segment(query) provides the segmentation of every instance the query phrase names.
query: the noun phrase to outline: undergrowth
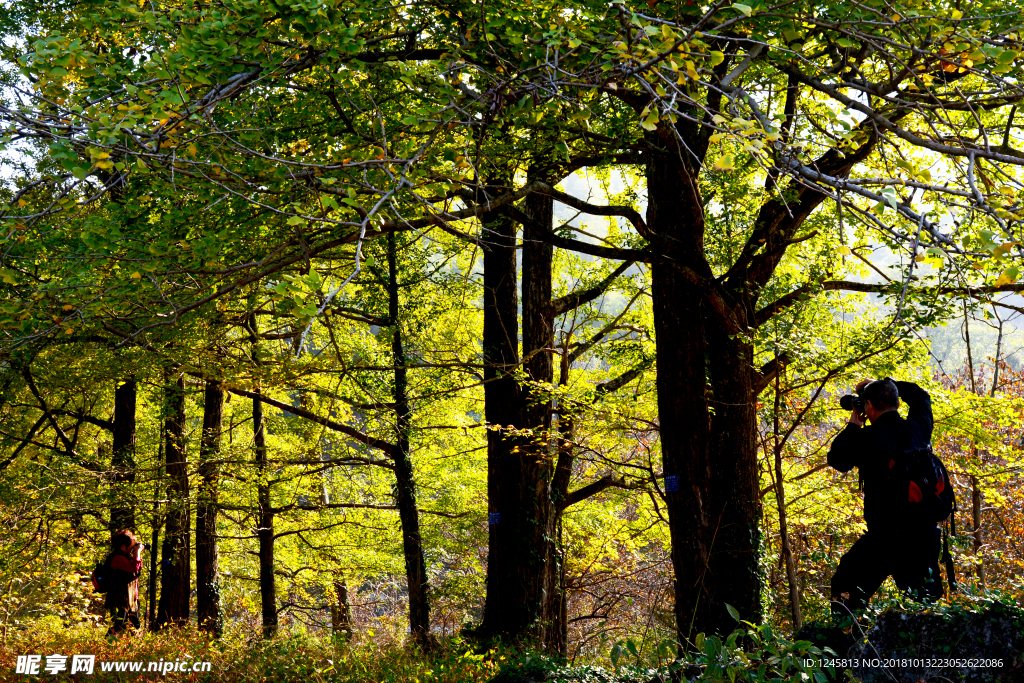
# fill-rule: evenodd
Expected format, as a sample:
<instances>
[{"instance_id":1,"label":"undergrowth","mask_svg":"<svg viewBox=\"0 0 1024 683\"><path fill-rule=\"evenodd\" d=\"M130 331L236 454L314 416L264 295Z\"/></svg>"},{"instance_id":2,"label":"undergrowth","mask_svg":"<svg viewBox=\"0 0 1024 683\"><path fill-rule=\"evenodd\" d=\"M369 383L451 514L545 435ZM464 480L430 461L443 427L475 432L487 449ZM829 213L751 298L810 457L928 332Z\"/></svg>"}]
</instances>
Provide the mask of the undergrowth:
<instances>
[{"instance_id":1,"label":"undergrowth","mask_svg":"<svg viewBox=\"0 0 1024 683\"><path fill-rule=\"evenodd\" d=\"M481 654L459 639L446 639L426 653L399 643L366 641L337 645L326 639L303 633L290 633L266 642L255 635L231 629L218 641L191 627L135 635L115 640L105 638L102 630L86 623L68 627L42 619L26 629L7 632L0 648L0 680L68 680L106 682L188 681L192 682L347 683L524 683L528 681L558 683L639 683L686 680L712 682L795 680L825 682L835 675L807 663L821 653L808 642L790 642L765 626L744 625L727 638L697 637L689 653L658 662L647 662L631 641L618 642L606 661L573 664L540 654L517 653L498 647ZM150 661L210 662L209 671L171 671L165 674L148 670ZM70 676L71 656L77 654L95 655L96 663L93 674ZM37 676L15 675L17 656L42 655ZM44 672L47 654L66 655L68 668L55 676ZM102 671L103 662L142 662L142 671Z\"/></svg>"},{"instance_id":2,"label":"undergrowth","mask_svg":"<svg viewBox=\"0 0 1024 683\"><path fill-rule=\"evenodd\" d=\"M0 649L0 680L72 680L102 683L128 681L135 683L153 681L211 683L484 683L497 673L503 660L501 653L478 654L459 641L444 642L428 654L393 642L358 642L337 647L329 639L298 632L284 634L271 640L230 630L218 641L192 627L166 629L157 633L139 633L116 640L106 639L103 630L87 624L57 629L43 621L25 630L9 632ZM163 674L147 670L149 663L162 661L210 662L209 672L173 671ZM15 676L17 656L31 654L43 655L38 676ZM69 675L71 658L75 654L96 655L96 664L92 675ZM54 676L42 670L50 653L68 656L67 671ZM141 672L103 672L101 662L143 662Z\"/></svg>"}]
</instances>

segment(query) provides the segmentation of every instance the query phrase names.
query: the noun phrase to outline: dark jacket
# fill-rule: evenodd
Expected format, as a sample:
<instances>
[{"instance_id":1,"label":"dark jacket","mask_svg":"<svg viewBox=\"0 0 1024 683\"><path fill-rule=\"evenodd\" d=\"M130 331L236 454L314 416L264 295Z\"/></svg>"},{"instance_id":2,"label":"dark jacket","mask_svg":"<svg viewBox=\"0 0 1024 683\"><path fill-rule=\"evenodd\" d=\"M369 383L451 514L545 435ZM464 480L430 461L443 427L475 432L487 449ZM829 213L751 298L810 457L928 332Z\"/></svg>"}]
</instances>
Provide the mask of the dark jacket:
<instances>
[{"instance_id":1,"label":"dark jacket","mask_svg":"<svg viewBox=\"0 0 1024 683\"><path fill-rule=\"evenodd\" d=\"M142 560L117 550L111 556L109 569L105 578L107 589L105 605L108 608L127 608L131 611L138 611L138 585L137 581L142 567Z\"/></svg>"},{"instance_id":2,"label":"dark jacket","mask_svg":"<svg viewBox=\"0 0 1024 683\"><path fill-rule=\"evenodd\" d=\"M901 520L896 506L897 496L890 489L888 475L890 461L909 447L921 447L929 445L934 424L929 394L914 383L897 381L896 384L901 400L909 406L908 416L905 420L896 410L882 414L875 423L862 428L850 423L833 441L827 459L829 465L844 473L857 466L864 485L864 517L869 531L880 531L898 528Z\"/></svg>"}]
</instances>

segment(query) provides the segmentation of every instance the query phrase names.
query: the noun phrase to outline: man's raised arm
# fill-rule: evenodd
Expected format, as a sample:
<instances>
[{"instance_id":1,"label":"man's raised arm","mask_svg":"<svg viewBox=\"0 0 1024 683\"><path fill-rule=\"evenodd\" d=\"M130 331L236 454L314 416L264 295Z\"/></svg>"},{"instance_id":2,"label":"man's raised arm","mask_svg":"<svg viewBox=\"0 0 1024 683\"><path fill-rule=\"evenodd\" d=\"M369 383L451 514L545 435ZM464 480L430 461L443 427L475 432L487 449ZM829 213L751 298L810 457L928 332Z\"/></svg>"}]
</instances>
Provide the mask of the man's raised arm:
<instances>
[{"instance_id":1,"label":"man's raised arm","mask_svg":"<svg viewBox=\"0 0 1024 683\"><path fill-rule=\"evenodd\" d=\"M908 405L908 421L915 425L925 443L930 442L934 424L930 396L927 391L921 388L915 383L902 381L895 381L901 400Z\"/></svg>"}]
</instances>

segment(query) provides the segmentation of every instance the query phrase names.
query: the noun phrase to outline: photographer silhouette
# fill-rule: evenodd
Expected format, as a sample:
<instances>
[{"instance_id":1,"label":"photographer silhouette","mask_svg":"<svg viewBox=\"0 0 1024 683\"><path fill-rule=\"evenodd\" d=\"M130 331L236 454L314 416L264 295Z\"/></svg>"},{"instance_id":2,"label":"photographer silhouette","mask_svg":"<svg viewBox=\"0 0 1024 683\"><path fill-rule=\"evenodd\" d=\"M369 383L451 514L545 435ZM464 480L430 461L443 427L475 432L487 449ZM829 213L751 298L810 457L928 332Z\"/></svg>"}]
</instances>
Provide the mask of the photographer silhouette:
<instances>
[{"instance_id":1,"label":"photographer silhouette","mask_svg":"<svg viewBox=\"0 0 1024 683\"><path fill-rule=\"evenodd\" d=\"M852 407L848 425L834 439L828 454L828 464L843 473L857 466L864 491L864 516L868 531L842 557L831 582L831 594L834 612L844 615L850 610L862 609L888 576L893 576L896 586L923 599L939 598L944 591L938 563L941 547L941 536L937 522L947 516L955 503L944 467L931 453L930 440L934 425L929 394L915 384L888 379L865 380L856 386L859 400L844 398L843 405ZM901 397L909 407L906 420L897 411ZM865 416L871 424L865 427ZM928 477L919 473L928 470Z\"/></svg>"},{"instance_id":2,"label":"photographer silhouette","mask_svg":"<svg viewBox=\"0 0 1024 683\"><path fill-rule=\"evenodd\" d=\"M138 540L132 531L125 529L114 534L111 540L111 552L94 573L94 581L100 591L106 593L105 607L110 611L112 623L107 635L116 637L129 628L139 629L140 625L139 609L138 579L142 566L141 555L146 546Z\"/></svg>"}]
</instances>

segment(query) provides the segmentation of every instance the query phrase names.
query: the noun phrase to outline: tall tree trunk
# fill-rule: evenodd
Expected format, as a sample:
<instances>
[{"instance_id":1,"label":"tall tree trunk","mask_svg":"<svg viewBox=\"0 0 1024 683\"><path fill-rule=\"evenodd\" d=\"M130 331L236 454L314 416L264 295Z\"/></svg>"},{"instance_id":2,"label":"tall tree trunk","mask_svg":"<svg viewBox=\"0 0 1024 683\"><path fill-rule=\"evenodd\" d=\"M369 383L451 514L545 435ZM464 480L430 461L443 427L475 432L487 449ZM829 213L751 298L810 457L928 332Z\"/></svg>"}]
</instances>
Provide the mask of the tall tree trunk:
<instances>
[{"instance_id":1,"label":"tall tree trunk","mask_svg":"<svg viewBox=\"0 0 1024 683\"><path fill-rule=\"evenodd\" d=\"M743 619L758 624L761 620L761 578L759 569L761 504L756 440L757 428L756 398L753 387L754 359L753 346L731 334L719 324L707 332L710 367L712 417L708 459L712 463L710 493L715 528L709 550L710 596L715 606L708 629L726 634L738 625L723 607L728 604L734 607Z\"/></svg>"},{"instance_id":2,"label":"tall tree trunk","mask_svg":"<svg viewBox=\"0 0 1024 683\"><path fill-rule=\"evenodd\" d=\"M257 494L258 516L259 520L257 528L261 609L262 636L266 639L274 638L278 629L278 614L276 594L274 549L275 545L274 525L275 515L272 504L270 474L268 467L265 421L259 379L257 379L256 396L252 401L252 411L255 457L258 475ZM252 314L249 320L252 361L257 370L261 364L256 314Z\"/></svg>"},{"instance_id":3,"label":"tall tree trunk","mask_svg":"<svg viewBox=\"0 0 1024 683\"><path fill-rule=\"evenodd\" d=\"M396 425L396 447L394 455L398 510L401 522L409 600L409 615L412 637L422 648L430 645L429 589L422 544L410 445L411 427L411 410L407 391L408 383L406 361L399 318L399 296L396 234L388 233L388 283L389 305L388 317L392 328L392 350L394 369L394 387L393 396Z\"/></svg>"},{"instance_id":4,"label":"tall tree trunk","mask_svg":"<svg viewBox=\"0 0 1024 683\"><path fill-rule=\"evenodd\" d=\"M167 481L167 504L164 515L165 530L162 548L161 591L157 620L158 627L168 624L188 623L191 570L189 488L188 469L185 434L185 410L184 377L180 372L168 370L165 376L164 417L164 450Z\"/></svg>"},{"instance_id":5,"label":"tall tree trunk","mask_svg":"<svg viewBox=\"0 0 1024 683\"><path fill-rule=\"evenodd\" d=\"M217 461L220 455L224 395L220 380L209 379L205 383L203 428L198 469L199 485L197 495L196 540L197 617L200 628L220 637L223 627L220 599L220 588L218 574L219 566L217 528L220 465Z\"/></svg>"},{"instance_id":6,"label":"tall tree trunk","mask_svg":"<svg viewBox=\"0 0 1024 683\"><path fill-rule=\"evenodd\" d=\"M671 265L660 259L651 265L653 314L656 338L658 408L666 503L669 520L675 596L674 607L680 639L709 629L715 606L710 590L714 577L709 575L709 560L716 522L710 496L711 467L708 456L709 434L705 329L705 315L702 292ZM696 183L696 177L668 155L652 155L646 169L648 193L647 223L651 231L673 244L670 256L691 267L703 259L703 215L700 207L686 201L687 188Z\"/></svg>"},{"instance_id":7,"label":"tall tree trunk","mask_svg":"<svg viewBox=\"0 0 1024 683\"><path fill-rule=\"evenodd\" d=\"M551 494L553 463L550 435L552 405L549 387L553 381L552 348L554 344L553 319L551 312L552 247L542 241L534 224L524 225L522 276L522 364L532 384L520 391L522 427L532 433L513 454L506 464L515 470L504 473L508 481L516 485L514 504L502 522L514 543L515 575L506 615L509 636L517 640L546 643L555 619L557 580L555 560L556 517ZM553 221L553 199L542 195L530 194L525 201L525 210L537 227L550 228Z\"/></svg>"},{"instance_id":8,"label":"tall tree trunk","mask_svg":"<svg viewBox=\"0 0 1024 683\"><path fill-rule=\"evenodd\" d=\"M516 250L516 228L512 220L498 211L482 214L483 272L483 353L485 389L485 419L489 427L487 436L488 526L488 556L484 613L479 632L484 638L507 634L509 616L516 606L512 604L513 566L518 560L514 554L514 524L505 522L514 512L515 483L509 481L506 472L518 440L507 431L521 424L519 388L513 376L519 361Z\"/></svg>"},{"instance_id":9,"label":"tall tree trunk","mask_svg":"<svg viewBox=\"0 0 1024 683\"><path fill-rule=\"evenodd\" d=\"M136 423L137 385L135 378L130 378L115 389L115 402L113 422L113 439L111 465L111 488L110 531L112 535L122 529L134 530L136 524L133 485L135 481L135 445Z\"/></svg>"}]
</instances>

